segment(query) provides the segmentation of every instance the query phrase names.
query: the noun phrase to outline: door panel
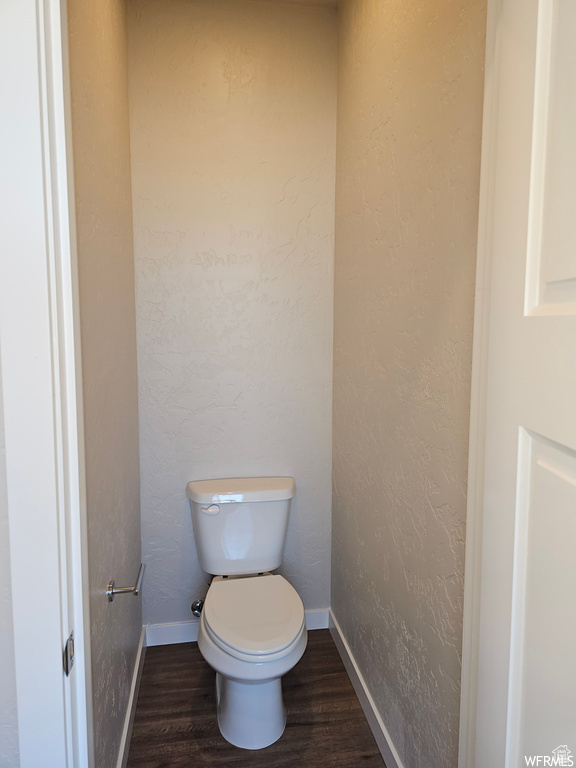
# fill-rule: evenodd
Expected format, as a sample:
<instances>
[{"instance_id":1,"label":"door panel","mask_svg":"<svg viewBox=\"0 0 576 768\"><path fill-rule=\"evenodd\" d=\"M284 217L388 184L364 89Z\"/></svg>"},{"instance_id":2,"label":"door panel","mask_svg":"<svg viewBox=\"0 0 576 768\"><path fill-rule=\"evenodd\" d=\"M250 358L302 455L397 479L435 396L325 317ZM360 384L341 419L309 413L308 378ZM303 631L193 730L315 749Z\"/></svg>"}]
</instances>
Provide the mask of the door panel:
<instances>
[{"instance_id":1,"label":"door panel","mask_svg":"<svg viewBox=\"0 0 576 768\"><path fill-rule=\"evenodd\" d=\"M511 653L510 696L508 714L510 765L525 765L524 755L541 755L543 745L552 745L551 749L566 742L567 735L573 732L576 707L576 656L574 652L576 637L576 613L571 607L576 576L576 559L573 552L576 539L576 453L545 438L521 429L520 434L516 520Z\"/></svg>"},{"instance_id":2,"label":"door panel","mask_svg":"<svg viewBox=\"0 0 576 768\"><path fill-rule=\"evenodd\" d=\"M480 624L475 768L515 768L526 765L526 756L554 756L554 749L565 745L576 756L576 602L574 595L576 577L576 4L573 0L503 0L497 26L500 48L495 170L491 212L493 228L489 247L492 269L487 367L486 436L482 546Z\"/></svg>"},{"instance_id":3,"label":"door panel","mask_svg":"<svg viewBox=\"0 0 576 768\"><path fill-rule=\"evenodd\" d=\"M573 206L576 195L576 98L576 49L573 38L576 27L576 3L572 0L547 0L539 2L534 99L534 129L532 150L526 310L526 314L576 314L576 217Z\"/></svg>"}]
</instances>

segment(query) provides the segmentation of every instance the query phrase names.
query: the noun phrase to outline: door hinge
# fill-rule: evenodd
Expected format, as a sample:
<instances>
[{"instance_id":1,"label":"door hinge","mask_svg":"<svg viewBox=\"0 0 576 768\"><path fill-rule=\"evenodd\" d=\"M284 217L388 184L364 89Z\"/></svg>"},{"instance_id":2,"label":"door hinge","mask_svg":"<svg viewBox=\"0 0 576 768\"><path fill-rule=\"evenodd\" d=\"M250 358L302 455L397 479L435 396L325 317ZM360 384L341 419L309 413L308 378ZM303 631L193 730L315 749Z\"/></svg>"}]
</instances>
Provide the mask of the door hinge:
<instances>
[{"instance_id":1,"label":"door hinge","mask_svg":"<svg viewBox=\"0 0 576 768\"><path fill-rule=\"evenodd\" d=\"M63 665L66 676L69 676L74 662L74 632L72 632L68 638L65 645L63 653Z\"/></svg>"}]
</instances>

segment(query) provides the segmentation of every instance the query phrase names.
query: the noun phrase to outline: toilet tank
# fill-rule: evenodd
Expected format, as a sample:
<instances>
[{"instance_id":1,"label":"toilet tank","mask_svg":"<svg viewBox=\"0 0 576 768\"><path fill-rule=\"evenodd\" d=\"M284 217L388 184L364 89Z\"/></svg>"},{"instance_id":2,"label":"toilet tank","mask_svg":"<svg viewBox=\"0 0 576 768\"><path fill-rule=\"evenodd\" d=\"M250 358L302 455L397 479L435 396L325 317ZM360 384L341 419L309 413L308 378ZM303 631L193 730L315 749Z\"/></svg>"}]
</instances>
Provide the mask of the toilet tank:
<instances>
[{"instance_id":1,"label":"toilet tank","mask_svg":"<svg viewBox=\"0 0 576 768\"><path fill-rule=\"evenodd\" d=\"M262 478L236 478L193 481L187 484L187 495L190 500L194 532L199 561L203 570L214 575L239 575L266 572L278 568L282 561L291 499L295 493L295 483L292 477L266 477Z\"/></svg>"}]
</instances>

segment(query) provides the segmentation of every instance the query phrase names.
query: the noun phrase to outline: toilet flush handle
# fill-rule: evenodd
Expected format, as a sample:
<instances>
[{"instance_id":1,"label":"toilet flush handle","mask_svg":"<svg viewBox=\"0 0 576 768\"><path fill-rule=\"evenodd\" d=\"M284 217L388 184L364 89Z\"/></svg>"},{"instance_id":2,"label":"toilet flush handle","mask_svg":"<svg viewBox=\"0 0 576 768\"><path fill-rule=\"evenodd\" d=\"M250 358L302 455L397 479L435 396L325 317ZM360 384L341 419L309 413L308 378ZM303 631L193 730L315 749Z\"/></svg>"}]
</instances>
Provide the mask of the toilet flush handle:
<instances>
[{"instance_id":1,"label":"toilet flush handle","mask_svg":"<svg viewBox=\"0 0 576 768\"><path fill-rule=\"evenodd\" d=\"M210 506L206 507L201 507L201 511L206 514L210 515L214 515L218 514L220 510L219 506L215 504L211 504Z\"/></svg>"}]
</instances>

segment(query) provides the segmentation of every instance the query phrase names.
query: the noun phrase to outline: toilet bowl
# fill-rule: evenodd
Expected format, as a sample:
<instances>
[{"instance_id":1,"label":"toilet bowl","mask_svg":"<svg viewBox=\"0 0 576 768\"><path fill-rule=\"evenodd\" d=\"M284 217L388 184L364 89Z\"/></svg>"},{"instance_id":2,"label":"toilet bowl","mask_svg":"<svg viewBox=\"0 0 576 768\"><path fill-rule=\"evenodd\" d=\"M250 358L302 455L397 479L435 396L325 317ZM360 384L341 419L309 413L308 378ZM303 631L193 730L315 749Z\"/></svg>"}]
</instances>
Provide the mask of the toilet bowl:
<instances>
[{"instance_id":1,"label":"toilet bowl","mask_svg":"<svg viewBox=\"0 0 576 768\"><path fill-rule=\"evenodd\" d=\"M246 749L261 749L275 742L284 732L286 717L282 696L281 679L300 659L306 647L307 637L303 604L298 594L285 578L279 575L265 574L255 576L214 579L207 594L199 625L198 646L204 658L217 673L217 717L221 733L231 744Z\"/></svg>"},{"instance_id":2,"label":"toilet bowl","mask_svg":"<svg viewBox=\"0 0 576 768\"><path fill-rule=\"evenodd\" d=\"M214 576L204 603L198 631L198 647L203 656L216 672L217 718L222 736L236 746L252 750L264 748L279 739L285 729L286 715L282 697L281 677L295 665L305 651L307 639L303 604L296 590L281 575L271 573L281 566L286 538L291 501L295 494L295 483L292 477L251 477L190 481L186 488L190 500L195 541L199 562L205 572Z\"/></svg>"}]
</instances>

